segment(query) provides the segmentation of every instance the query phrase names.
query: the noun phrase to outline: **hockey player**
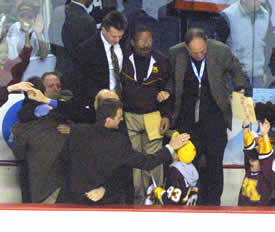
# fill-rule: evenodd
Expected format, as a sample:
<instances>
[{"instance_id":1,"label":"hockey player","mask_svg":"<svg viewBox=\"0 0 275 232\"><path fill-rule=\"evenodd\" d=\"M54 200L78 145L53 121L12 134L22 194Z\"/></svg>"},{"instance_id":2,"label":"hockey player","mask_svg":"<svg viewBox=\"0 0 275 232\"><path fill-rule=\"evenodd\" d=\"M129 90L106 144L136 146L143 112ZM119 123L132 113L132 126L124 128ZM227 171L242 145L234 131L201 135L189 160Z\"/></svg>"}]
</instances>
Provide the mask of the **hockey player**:
<instances>
[{"instance_id":1,"label":"hockey player","mask_svg":"<svg viewBox=\"0 0 275 232\"><path fill-rule=\"evenodd\" d=\"M264 206L268 205L271 196L272 188L272 176L273 156L273 151L269 137L268 133L270 129L270 123L265 119L263 123L259 122L260 128L260 134L253 136L253 133L250 131L249 126L250 122L246 119L243 123L242 127L243 127L244 150L245 166L245 175L239 195L238 206Z\"/></svg>"},{"instance_id":2,"label":"hockey player","mask_svg":"<svg viewBox=\"0 0 275 232\"><path fill-rule=\"evenodd\" d=\"M166 187L166 190L161 187L154 186L154 184L150 185L147 190L147 197L145 200L145 205L152 205L152 195L154 195L157 200L164 205L195 205L198 197L198 189L197 184L199 177L198 171L192 163L192 162L196 155L196 148L190 140L186 145L177 150L173 157L173 163L169 167ZM175 132L172 137L177 135L180 133Z\"/></svg>"}]
</instances>

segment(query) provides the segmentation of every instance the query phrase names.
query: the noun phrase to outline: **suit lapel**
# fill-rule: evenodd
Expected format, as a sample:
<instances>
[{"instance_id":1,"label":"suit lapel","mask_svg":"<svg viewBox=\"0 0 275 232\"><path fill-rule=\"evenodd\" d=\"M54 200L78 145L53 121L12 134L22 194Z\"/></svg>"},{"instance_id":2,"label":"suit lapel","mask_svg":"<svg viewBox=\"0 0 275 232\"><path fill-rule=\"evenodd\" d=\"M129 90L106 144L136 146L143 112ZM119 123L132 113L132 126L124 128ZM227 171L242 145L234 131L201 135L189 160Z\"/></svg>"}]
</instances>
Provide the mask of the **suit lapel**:
<instances>
[{"instance_id":1,"label":"suit lapel","mask_svg":"<svg viewBox=\"0 0 275 232\"><path fill-rule=\"evenodd\" d=\"M98 32L96 40L98 41L96 43L98 46L96 50L98 50L98 55L102 54L101 60L102 58L102 64L108 67L108 71L109 69L109 68L107 56L103 42L101 38L101 36L100 32Z\"/></svg>"},{"instance_id":2,"label":"suit lapel","mask_svg":"<svg viewBox=\"0 0 275 232\"><path fill-rule=\"evenodd\" d=\"M176 91L176 93L182 93L183 87L183 81L187 66L189 61L188 56L186 59L187 54L183 51L184 52L180 52L176 59L175 73L176 83L176 87L175 85Z\"/></svg>"}]
</instances>

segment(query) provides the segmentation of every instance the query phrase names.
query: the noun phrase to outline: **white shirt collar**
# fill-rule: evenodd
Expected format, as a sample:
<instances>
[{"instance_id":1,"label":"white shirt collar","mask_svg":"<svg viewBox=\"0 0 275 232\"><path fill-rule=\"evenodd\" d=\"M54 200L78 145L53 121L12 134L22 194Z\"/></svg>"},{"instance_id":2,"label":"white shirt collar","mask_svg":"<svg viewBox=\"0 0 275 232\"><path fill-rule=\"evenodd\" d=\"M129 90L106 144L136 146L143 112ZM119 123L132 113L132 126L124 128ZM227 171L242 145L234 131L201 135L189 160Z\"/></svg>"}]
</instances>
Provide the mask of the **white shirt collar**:
<instances>
[{"instance_id":1,"label":"white shirt collar","mask_svg":"<svg viewBox=\"0 0 275 232\"><path fill-rule=\"evenodd\" d=\"M108 49L113 45L107 41L104 36L101 30L100 35L102 40L105 47L107 47Z\"/></svg>"},{"instance_id":2,"label":"white shirt collar","mask_svg":"<svg viewBox=\"0 0 275 232\"><path fill-rule=\"evenodd\" d=\"M78 2L72 0L71 2L82 7L83 9L84 7L84 10L88 13L89 13L88 9L85 5Z\"/></svg>"}]
</instances>

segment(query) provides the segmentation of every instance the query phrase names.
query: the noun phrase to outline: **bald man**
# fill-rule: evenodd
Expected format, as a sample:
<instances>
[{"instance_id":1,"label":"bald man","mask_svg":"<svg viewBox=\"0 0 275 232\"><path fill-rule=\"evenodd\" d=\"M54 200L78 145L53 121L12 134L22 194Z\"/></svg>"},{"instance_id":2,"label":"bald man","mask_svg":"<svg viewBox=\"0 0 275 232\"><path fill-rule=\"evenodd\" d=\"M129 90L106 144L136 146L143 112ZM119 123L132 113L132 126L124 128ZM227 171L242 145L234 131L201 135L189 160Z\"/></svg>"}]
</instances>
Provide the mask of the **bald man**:
<instances>
[{"instance_id":1,"label":"bald man","mask_svg":"<svg viewBox=\"0 0 275 232\"><path fill-rule=\"evenodd\" d=\"M171 47L169 51L169 57L171 65L171 73L173 73L175 82L173 96L175 96L174 112L172 118L172 127L190 134L196 146L198 154L194 162L198 164L202 154L205 156L207 177L204 182L201 179L201 186L199 196L199 204L208 205L220 205L220 200L223 190L223 162L224 150L227 143L227 128L231 129L232 125L232 115L228 85L228 73L232 81L235 91L239 91L244 90L248 82L247 78L242 71L241 65L228 46L220 42L207 38L204 31L200 29L193 28L188 31L185 36L185 42Z\"/></svg>"},{"instance_id":2,"label":"bald man","mask_svg":"<svg viewBox=\"0 0 275 232\"><path fill-rule=\"evenodd\" d=\"M94 106L94 107L97 111L98 105L100 105L101 101L105 99L114 99L119 100L119 96L115 92L108 89L103 89L99 91L95 97Z\"/></svg>"}]
</instances>

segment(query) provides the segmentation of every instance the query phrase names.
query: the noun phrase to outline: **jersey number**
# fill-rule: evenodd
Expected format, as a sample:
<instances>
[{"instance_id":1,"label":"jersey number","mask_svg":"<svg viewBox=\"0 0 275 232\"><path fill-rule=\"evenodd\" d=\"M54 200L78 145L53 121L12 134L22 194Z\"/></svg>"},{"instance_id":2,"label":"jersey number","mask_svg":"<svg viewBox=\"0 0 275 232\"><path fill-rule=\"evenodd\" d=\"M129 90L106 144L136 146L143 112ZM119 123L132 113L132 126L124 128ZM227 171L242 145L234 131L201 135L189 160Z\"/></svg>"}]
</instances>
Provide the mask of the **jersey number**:
<instances>
[{"instance_id":1,"label":"jersey number","mask_svg":"<svg viewBox=\"0 0 275 232\"><path fill-rule=\"evenodd\" d=\"M175 188L172 186L170 186L167 191L168 197L168 198L177 203L180 201L182 193L181 189L177 188Z\"/></svg>"}]
</instances>

